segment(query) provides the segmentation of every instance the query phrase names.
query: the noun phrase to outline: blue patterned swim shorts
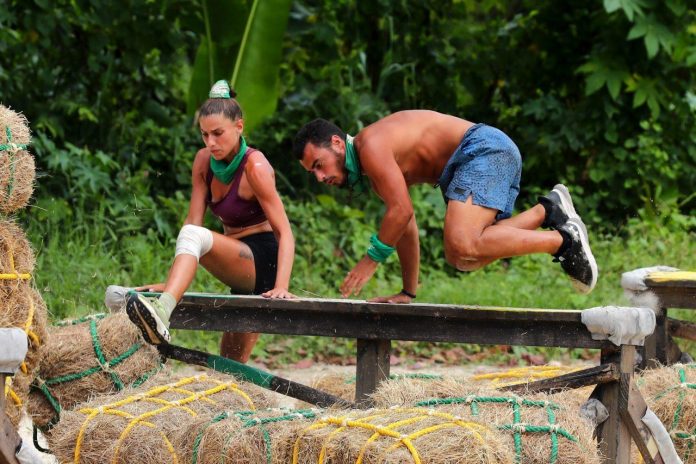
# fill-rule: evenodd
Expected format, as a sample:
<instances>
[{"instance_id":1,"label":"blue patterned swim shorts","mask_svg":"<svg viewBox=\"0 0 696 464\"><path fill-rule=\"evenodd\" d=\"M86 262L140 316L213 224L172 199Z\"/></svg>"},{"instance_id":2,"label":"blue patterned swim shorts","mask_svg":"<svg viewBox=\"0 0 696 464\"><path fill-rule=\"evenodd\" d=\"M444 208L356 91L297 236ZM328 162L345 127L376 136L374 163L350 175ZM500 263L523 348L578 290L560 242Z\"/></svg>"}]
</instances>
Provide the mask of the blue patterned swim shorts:
<instances>
[{"instance_id":1,"label":"blue patterned swim shorts","mask_svg":"<svg viewBox=\"0 0 696 464\"><path fill-rule=\"evenodd\" d=\"M460 144L447 163L440 177L438 184L442 191L445 202L452 200L464 202L471 196L473 204L499 210L496 220L508 218L512 215L515 201L519 193L522 164L519 149L507 135L498 129L484 124L474 124L465 134Z\"/></svg>"}]
</instances>

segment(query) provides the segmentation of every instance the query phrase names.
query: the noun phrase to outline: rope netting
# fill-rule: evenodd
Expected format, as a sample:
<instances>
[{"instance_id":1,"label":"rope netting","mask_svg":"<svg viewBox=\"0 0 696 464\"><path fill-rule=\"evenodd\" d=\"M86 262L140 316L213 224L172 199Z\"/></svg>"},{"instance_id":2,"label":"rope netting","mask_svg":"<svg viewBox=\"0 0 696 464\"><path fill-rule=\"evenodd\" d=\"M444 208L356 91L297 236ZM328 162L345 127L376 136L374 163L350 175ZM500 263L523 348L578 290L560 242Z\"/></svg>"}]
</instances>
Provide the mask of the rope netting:
<instances>
[{"instance_id":1,"label":"rope netting","mask_svg":"<svg viewBox=\"0 0 696 464\"><path fill-rule=\"evenodd\" d=\"M310 409L299 409L299 410L276 408L270 408L262 411L249 411L223 412L202 426L194 441L193 447L192 464L197 464L199 460L201 443L207 429L211 426L226 419L233 417L241 421L241 429L247 429L258 427L262 434L264 446L264 451L265 459L267 464L272 464L273 460L272 450L273 448L272 437L267 425L293 421L313 419L317 417L318 410ZM235 434L229 434L225 440L220 452L220 463L225 464ZM258 415L264 413L270 414L264 417Z\"/></svg>"},{"instance_id":2,"label":"rope netting","mask_svg":"<svg viewBox=\"0 0 696 464\"><path fill-rule=\"evenodd\" d=\"M155 387L145 392L129 396L119 401L97 407L80 408L78 412L87 416L80 426L77 436L74 452L74 463L80 463L81 449L85 440L86 431L91 421L100 416L114 416L126 419L127 424L118 437L111 463L119 463L119 452L124 441L136 427L143 426L156 430L169 453L172 463L179 463L179 458L171 442L165 433L152 420L157 416L173 409L177 409L185 412L193 418L199 414L189 406L198 401L216 404L212 397L218 393L227 390L240 397L248 404L250 409L255 410L255 406L251 398L233 382L224 382L204 374L198 376L188 377L171 384ZM130 413L121 408L141 402L157 405L155 409L136 414ZM184 387L197 382L212 382L215 386L199 391L194 391ZM162 396L168 393L175 393L183 396L174 400L168 400Z\"/></svg>"},{"instance_id":3,"label":"rope netting","mask_svg":"<svg viewBox=\"0 0 696 464\"><path fill-rule=\"evenodd\" d=\"M18 273L15 267L14 253L10 245L8 247L9 270L4 270L8 272L0 272L0 280L27 280L31 279L31 275L28 273Z\"/></svg>"},{"instance_id":4,"label":"rope netting","mask_svg":"<svg viewBox=\"0 0 696 464\"><path fill-rule=\"evenodd\" d=\"M562 375L582 370L584 368L574 368L567 366L525 366L505 371L473 375L472 379L478 381L485 380L489 380L493 386L503 386L556 377Z\"/></svg>"},{"instance_id":5,"label":"rope netting","mask_svg":"<svg viewBox=\"0 0 696 464\"><path fill-rule=\"evenodd\" d=\"M444 405L464 404L469 406L471 415L475 417L480 414L480 404L507 404L512 408L513 422L509 424L500 424L496 426L499 430L512 432L516 462L520 463L523 455L522 434L530 434L549 433L551 444L549 463L554 464L558 460L559 436L577 444L579 440L556 422L556 411L560 409L560 405L547 401L530 400L515 396L484 396L470 395L465 397L453 398L430 399L418 402L414 405L421 407L432 407ZM533 408L541 408L545 410L548 423L544 425L523 423L522 418L522 407Z\"/></svg>"},{"instance_id":6,"label":"rope netting","mask_svg":"<svg viewBox=\"0 0 696 464\"><path fill-rule=\"evenodd\" d=\"M106 316L102 314L97 314L75 320L62 323L64 325L74 325L84 322L89 322L89 331L97 365L82 371L43 380L38 374L33 383L32 388L41 392L54 410L56 414L49 424L54 424L59 418L62 408L59 401L49 387L82 379L98 372L103 372L109 375L117 392L125 388L126 384L118 373L113 368L132 356L145 345L139 341L135 343L122 353L109 360L106 359L97 328L97 322ZM129 385L136 388L160 370L161 366L158 367L144 374Z\"/></svg>"},{"instance_id":7,"label":"rope netting","mask_svg":"<svg viewBox=\"0 0 696 464\"><path fill-rule=\"evenodd\" d=\"M696 364L689 364L687 365L675 365L671 367L676 371L678 383L666 389L653 397L651 403L664 400L676 401L670 423L661 417L667 428L675 444L679 448L686 448L682 457L685 462L689 462L690 458L695 457L694 450L696 439L696 427L691 428L682 422L693 421L693 404L687 407L687 401L693 401L696 390L696 383L689 381L687 377L687 371L692 374L696 374Z\"/></svg>"},{"instance_id":8,"label":"rope netting","mask_svg":"<svg viewBox=\"0 0 696 464\"><path fill-rule=\"evenodd\" d=\"M422 462L421 454L415 443L416 439L445 429L462 428L483 448L488 448L487 435L493 431L485 425L467 420L452 414L424 408L393 408L379 411L362 417L351 417L351 414L321 418L301 432L293 444L292 464L300 463L299 458L303 437L310 432L329 427L336 427L323 439L317 458L317 464L323 464L327 458L329 443L343 432L352 429L361 429L372 433L359 450L355 464L363 464L369 445L381 438L389 438L388 443L385 447L383 454L387 455L401 447L406 448L414 463L418 464ZM399 429L415 425L415 429L403 434ZM400 419L394 421L390 419L394 415L403 415ZM387 419L385 424L374 423L380 419ZM424 422L428 424L420 427L416 424Z\"/></svg>"}]
</instances>

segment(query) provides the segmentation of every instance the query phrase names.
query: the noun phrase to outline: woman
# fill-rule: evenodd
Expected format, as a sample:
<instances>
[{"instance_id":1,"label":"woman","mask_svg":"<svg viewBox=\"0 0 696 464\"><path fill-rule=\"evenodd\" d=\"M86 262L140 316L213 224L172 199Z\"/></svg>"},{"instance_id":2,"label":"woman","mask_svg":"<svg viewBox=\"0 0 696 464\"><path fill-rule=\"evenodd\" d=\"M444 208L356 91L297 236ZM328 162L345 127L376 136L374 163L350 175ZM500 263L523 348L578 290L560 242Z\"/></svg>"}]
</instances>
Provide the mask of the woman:
<instances>
[{"instance_id":1,"label":"woman","mask_svg":"<svg viewBox=\"0 0 696 464\"><path fill-rule=\"evenodd\" d=\"M280 197L275 187L274 171L262 152L247 146L243 136L244 123L240 106L226 81L218 81L212 88L208 99L199 110L199 126L206 147L197 152L192 168L192 192L188 214L177 239L175 259L165 283L145 286L137 289L163 292L159 298L146 297L139 294L131 294L125 306L129 317L141 330L146 340L153 344L167 343L170 339L168 328L170 315L192 281L199 263L234 292L259 294L269 298L295 298L288 290L294 255L294 240L289 222ZM221 355L246 363L259 333L224 333L221 344ZM216 233L202 227L206 206L223 222L224 234Z\"/></svg>"}]
</instances>

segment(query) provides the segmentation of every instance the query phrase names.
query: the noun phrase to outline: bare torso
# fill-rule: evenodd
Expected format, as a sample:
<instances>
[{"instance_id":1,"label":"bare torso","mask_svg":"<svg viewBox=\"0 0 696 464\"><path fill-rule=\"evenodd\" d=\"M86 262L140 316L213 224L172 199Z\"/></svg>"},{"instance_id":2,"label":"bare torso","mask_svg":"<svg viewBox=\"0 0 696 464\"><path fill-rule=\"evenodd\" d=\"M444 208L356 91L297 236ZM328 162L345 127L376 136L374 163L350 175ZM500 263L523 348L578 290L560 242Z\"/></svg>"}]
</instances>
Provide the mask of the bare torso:
<instances>
[{"instance_id":1,"label":"bare torso","mask_svg":"<svg viewBox=\"0 0 696 464\"><path fill-rule=\"evenodd\" d=\"M361 159L365 156L375 156L376 151L382 156L384 151L391 151L408 185L423 183L436 184L447 162L461 141L465 133L475 123L456 117L426 110L409 110L394 113L363 129L356 137L354 143Z\"/></svg>"}]
</instances>

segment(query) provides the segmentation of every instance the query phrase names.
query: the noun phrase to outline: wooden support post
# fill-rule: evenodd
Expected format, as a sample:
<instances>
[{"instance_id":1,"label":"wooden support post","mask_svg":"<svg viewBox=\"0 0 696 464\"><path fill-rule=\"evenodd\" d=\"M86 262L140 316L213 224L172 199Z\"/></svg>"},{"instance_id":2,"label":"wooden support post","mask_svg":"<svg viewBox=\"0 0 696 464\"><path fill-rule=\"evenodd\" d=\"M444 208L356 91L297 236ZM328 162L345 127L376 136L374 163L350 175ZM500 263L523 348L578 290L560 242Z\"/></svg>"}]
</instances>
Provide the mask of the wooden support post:
<instances>
[{"instance_id":1,"label":"wooden support post","mask_svg":"<svg viewBox=\"0 0 696 464\"><path fill-rule=\"evenodd\" d=\"M609 418L597 427L597 434L601 452L607 463L618 464L630 464L631 438L630 431L621 417L619 406L620 392L620 382L613 382L597 386L592 395L604 404L609 413ZM634 345L622 345L618 353L602 352L602 363L610 362L618 354L618 363L620 374L632 376L634 368L636 350Z\"/></svg>"},{"instance_id":2,"label":"wooden support post","mask_svg":"<svg viewBox=\"0 0 696 464\"><path fill-rule=\"evenodd\" d=\"M389 378L390 364L390 356L391 340L357 339L357 362L355 402L361 407L367 408L372 406L372 403L368 396L375 391L381 381Z\"/></svg>"},{"instance_id":3,"label":"wooden support post","mask_svg":"<svg viewBox=\"0 0 696 464\"><path fill-rule=\"evenodd\" d=\"M16 451L21 444L21 440L17 433L10 422L5 412L5 384L6 374L0 372L0 464L17 464L16 455Z\"/></svg>"}]
</instances>

